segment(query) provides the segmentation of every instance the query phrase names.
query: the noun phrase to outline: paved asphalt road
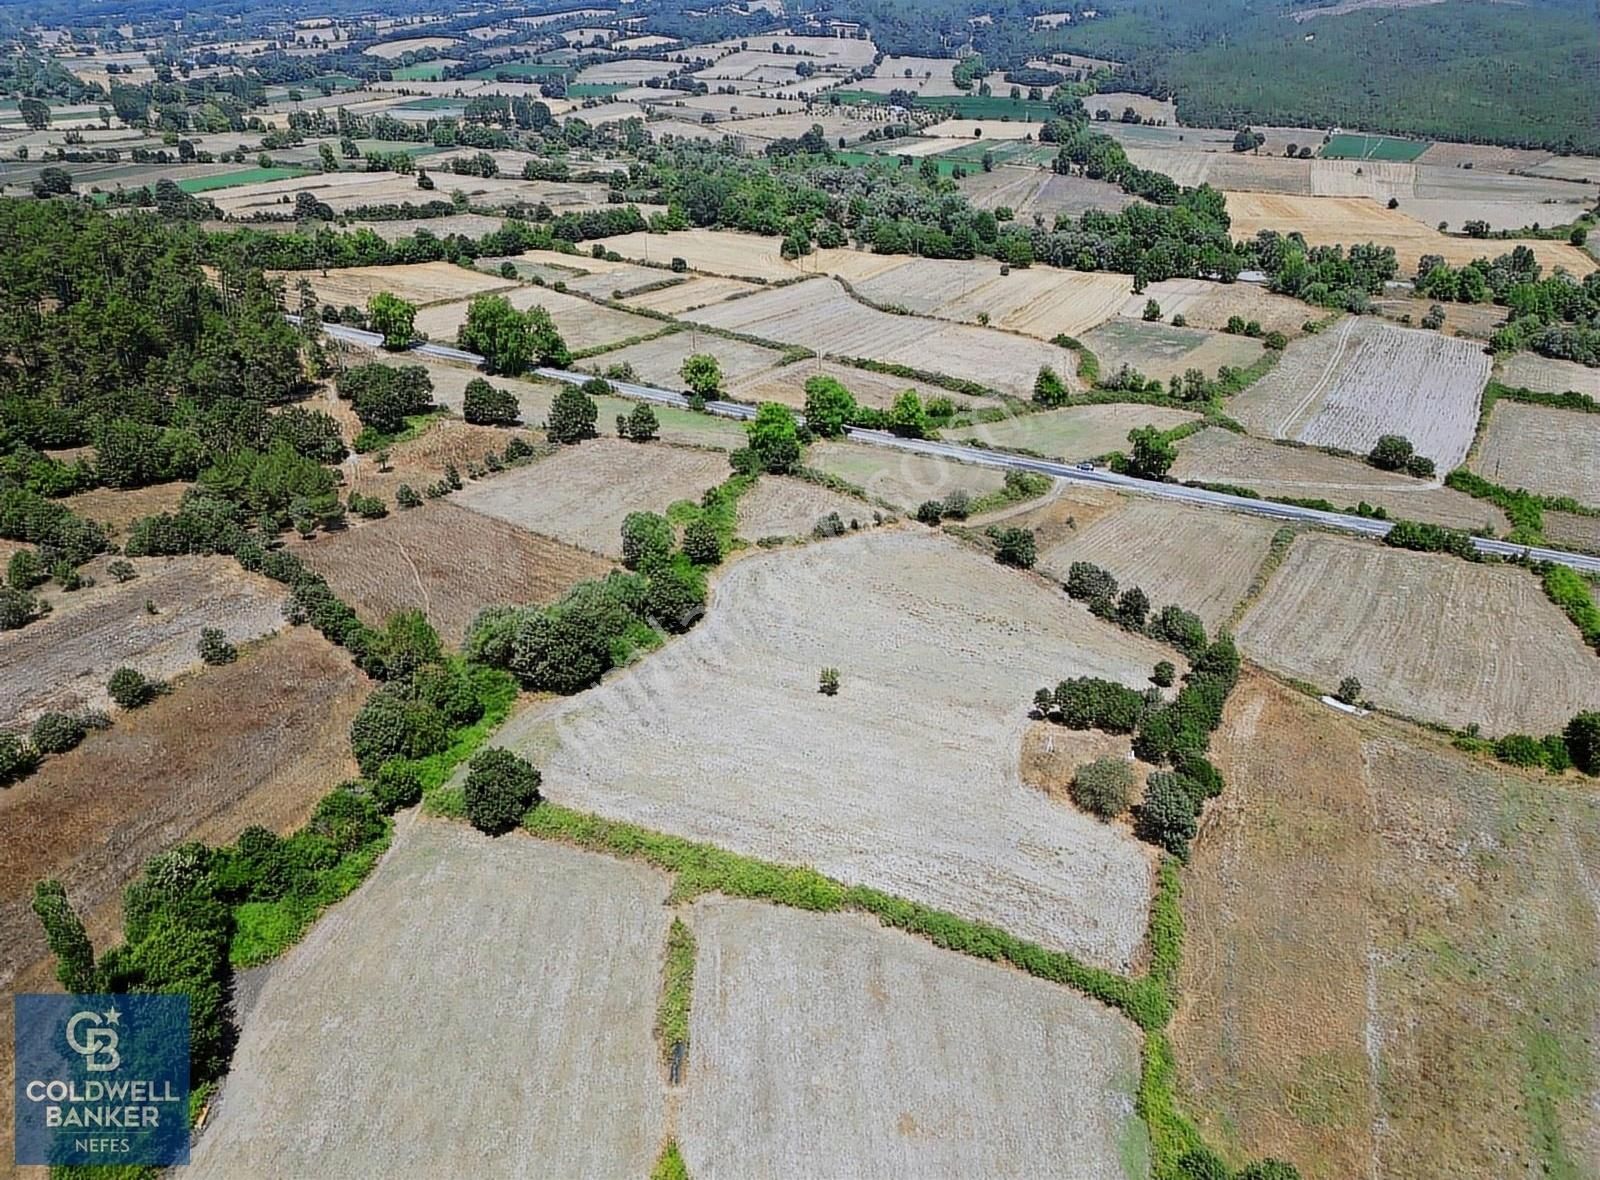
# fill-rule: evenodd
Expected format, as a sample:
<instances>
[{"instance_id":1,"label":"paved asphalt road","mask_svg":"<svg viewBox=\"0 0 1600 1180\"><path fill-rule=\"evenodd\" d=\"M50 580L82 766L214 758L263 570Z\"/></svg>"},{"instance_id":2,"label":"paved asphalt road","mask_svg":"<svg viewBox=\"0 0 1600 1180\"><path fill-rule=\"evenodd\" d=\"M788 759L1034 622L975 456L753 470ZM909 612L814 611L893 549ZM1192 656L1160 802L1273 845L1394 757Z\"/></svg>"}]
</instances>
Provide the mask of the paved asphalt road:
<instances>
[{"instance_id":1,"label":"paved asphalt road","mask_svg":"<svg viewBox=\"0 0 1600 1180\"><path fill-rule=\"evenodd\" d=\"M849 428L849 438L867 444L1002 469L1034 472L1065 480L1112 487L1120 491L1155 496L1293 522L1308 523L1352 533L1382 538L1390 530L1391 522L1264 501L1175 484L1143 480L1106 471L943 442L902 438L883 431ZM1479 552L1505 557L1527 557L1562 564L1586 573L1600 574L1600 557L1538 547L1528 547L1494 539L1473 538ZM683 393L627 382L610 382L615 391L622 396L671 406L688 407L688 399ZM482 357L454 348L428 343L414 346L412 352L437 359L481 365ZM339 325L326 325L324 331L331 337L375 348L382 343L379 334ZM708 413L744 420L755 417L753 405L713 400L705 405ZM536 369L537 377L580 385L594 375L549 368Z\"/></svg>"}]
</instances>

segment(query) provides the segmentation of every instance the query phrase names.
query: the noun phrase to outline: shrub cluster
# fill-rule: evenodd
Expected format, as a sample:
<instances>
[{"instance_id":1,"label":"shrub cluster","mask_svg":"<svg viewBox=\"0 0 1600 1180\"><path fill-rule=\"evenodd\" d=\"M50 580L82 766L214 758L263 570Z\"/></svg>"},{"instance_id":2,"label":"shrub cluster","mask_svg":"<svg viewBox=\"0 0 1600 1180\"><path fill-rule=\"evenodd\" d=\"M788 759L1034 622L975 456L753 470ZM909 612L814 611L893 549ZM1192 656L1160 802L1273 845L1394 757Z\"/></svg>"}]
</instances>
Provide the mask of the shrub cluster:
<instances>
[{"instance_id":1,"label":"shrub cluster","mask_svg":"<svg viewBox=\"0 0 1600 1180\"><path fill-rule=\"evenodd\" d=\"M1134 780L1132 768L1127 761L1115 758L1102 758L1081 766L1076 771L1069 787L1069 793L1077 806L1102 819L1111 819L1127 809Z\"/></svg>"},{"instance_id":2,"label":"shrub cluster","mask_svg":"<svg viewBox=\"0 0 1600 1180\"><path fill-rule=\"evenodd\" d=\"M471 823L481 831L491 835L499 835L518 826L527 812L539 799L540 773L525 759L504 748L491 748L480 752L471 760L464 786L466 814Z\"/></svg>"},{"instance_id":3,"label":"shrub cluster","mask_svg":"<svg viewBox=\"0 0 1600 1180\"><path fill-rule=\"evenodd\" d=\"M1384 544L1394 547L1426 552L1442 552L1470 561L1481 561L1481 555L1475 547L1470 533L1429 523L1401 519L1395 522L1384 538Z\"/></svg>"},{"instance_id":4,"label":"shrub cluster","mask_svg":"<svg viewBox=\"0 0 1600 1180\"><path fill-rule=\"evenodd\" d=\"M1175 647L1192 661L1206 650L1207 638L1203 622L1193 613L1170 603L1152 616L1148 598L1139 587L1130 587L1119 592L1117 580L1110 572L1089 562L1079 561L1070 565L1064 588L1072 599L1085 602L1096 616L1116 623L1131 631L1141 632Z\"/></svg>"}]
</instances>

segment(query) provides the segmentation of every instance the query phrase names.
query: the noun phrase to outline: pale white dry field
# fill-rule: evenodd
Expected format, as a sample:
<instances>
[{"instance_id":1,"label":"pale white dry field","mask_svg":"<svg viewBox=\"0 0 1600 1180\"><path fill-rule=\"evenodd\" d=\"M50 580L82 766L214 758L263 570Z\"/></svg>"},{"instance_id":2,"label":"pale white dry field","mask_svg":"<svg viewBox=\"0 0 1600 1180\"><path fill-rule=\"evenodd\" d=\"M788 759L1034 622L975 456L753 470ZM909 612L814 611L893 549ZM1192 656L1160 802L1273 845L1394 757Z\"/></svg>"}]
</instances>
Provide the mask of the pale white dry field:
<instances>
[{"instance_id":1,"label":"pale white dry field","mask_svg":"<svg viewBox=\"0 0 1600 1180\"><path fill-rule=\"evenodd\" d=\"M1496 483L1552 496L1570 496L1584 504L1600 506L1600 415L1519 403L1504 399L1496 401L1485 433L1471 465L1473 470Z\"/></svg>"},{"instance_id":2,"label":"pale white dry field","mask_svg":"<svg viewBox=\"0 0 1600 1180\"><path fill-rule=\"evenodd\" d=\"M997 399L956 394L932 384L814 358L762 370L729 383L729 392L742 399L753 401L776 401L798 408L804 407L804 384L815 375L832 376L846 386L860 404L887 409L899 395L908 389L914 390L925 403L931 398L948 397L959 407L984 407L1000 404Z\"/></svg>"},{"instance_id":3,"label":"pale white dry field","mask_svg":"<svg viewBox=\"0 0 1600 1180\"><path fill-rule=\"evenodd\" d=\"M954 58L941 58L886 56L876 69L873 75L849 84L852 89L888 94L892 90L907 90L924 97L949 96L964 93L953 82Z\"/></svg>"},{"instance_id":4,"label":"pale white dry field","mask_svg":"<svg viewBox=\"0 0 1600 1180\"><path fill-rule=\"evenodd\" d=\"M1475 564L1446 556L1411 553L1360 540L1309 533L1301 537L1236 632L1242 653L1264 666L1331 691L1346 675L1355 675L1378 707L1457 728L1476 722L1489 737L1511 732L1543 734L1560 729L1575 713L1600 707L1600 663L1565 616L1545 597L1537 577L1516 567Z\"/></svg>"},{"instance_id":5,"label":"pale white dry field","mask_svg":"<svg viewBox=\"0 0 1600 1180\"><path fill-rule=\"evenodd\" d=\"M1019 448L1064 461L1086 459L1127 448L1127 433L1138 427L1155 426L1164 431L1196 419L1197 415L1179 410L1133 403L1079 406L1016 416L993 423L981 423L958 430L941 432L941 438L956 440L976 439L993 446Z\"/></svg>"},{"instance_id":6,"label":"pale white dry field","mask_svg":"<svg viewBox=\"0 0 1600 1180\"><path fill-rule=\"evenodd\" d=\"M1091 999L1009 969L951 954L859 915L819 915L732 899L708 898L696 902L691 918L698 946L689 1061L680 1117L679 1143L691 1174L702 1180L791 1175L923 1180L935 1177L1073 1177L1082 1180L1124 1180L1123 1159L1146 1159L1146 1131L1133 1110L1141 1041L1133 1024Z\"/></svg>"},{"instance_id":7,"label":"pale white dry field","mask_svg":"<svg viewBox=\"0 0 1600 1180\"><path fill-rule=\"evenodd\" d=\"M1277 443L1217 428L1209 428L1178 442L1178 457L1169 474L1176 479L1245 486L1265 496L1328 500L1339 508L1354 507L1363 501L1386 509L1394 517L1427 521L1470 531L1487 527L1501 534L1511 527L1503 512L1492 504L1431 482L1379 470L1360 461L1328 454L1314 448Z\"/></svg>"},{"instance_id":8,"label":"pale white dry field","mask_svg":"<svg viewBox=\"0 0 1600 1180\"><path fill-rule=\"evenodd\" d=\"M1041 215L1050 225L1060 213L1076 217L1091 209L1118 212L1137 200L1108 182L1057 174L1050 170L1017 166L1000 166L990 173L979 172L956 182L975 207L986 209L1011 208L1019 220Z\"/></svg>"},{"instance_id":9,"label":"pale white dry field","mask_svg":"<svg viewBox=\"0 0 1600 1180\"><path fill-rule=\"evenodd\" d=\"M165 680L202 666L197 649L201 628L216 627L235 643L256 639L285 627L281 609L288 596L280 584L242 570L231 559L220 557L136 558L137 579L119 584L105 572L110 558L96 559L86 571L97 579L96 586L52 598L55 608L49 615L22 628L0 632L0 667L7 669L0 681L0 728L28 723L44 712L111 708L105 684L115 669L129 665L154 680Z\"/></svg>"},{"instance_id":10,"label":"pale white dry field","mask_svg":"<svg viewBox=\"0 0 1600 1180\"><path fill-rule=\"evenodd\" d=\"M862 501L805 480L783 476L763 475L753 488L740 497L738 508L738 533L748 540L758 540L764 537L809 537L818 520L830 513L837 512L846 527L853 519L868 525L872 520L872 507Z\"/></svg>"},{"instance_id":11,"label":"pale white dry field","mask_svg":"<svg viewBox=\"0 0 1600 1180\"><path fill-rule=\"evenodd\" d=\"M1600 399L1600 369L1571 362L1546 358L1532 353L1520 352L1501 363L1500 380L1509 386L1556 393L1575 391Z\"/></svg>"},{"instance_id":12,"label":"pale white dry field","mask_svg":"<svg viewBox=\"0 0 1600 1180\"><path fill-rule=\"evenodd\" d=\"M458 43L455 39L447 37L421 37L396 40L374 45L364 50L366 54L387 59L396 59L408 52L414 52L425 49L446 49Z\"/></svg>"},{"instance_id":13,"label":"pale white dry field","mask_svg":"<svg viewBox=\"0 0 1600 1180\"><path fill-rule=\"evenodd\" d=\"M868 496L910 512L927 499L942 499L957 489L965 490L975 498L1003 486L1003 475L997 469L932 458L855 443L830 441L813 445L807 452L806 463L818 470L836 476L865 491Z\"/></svg>"},{"instance_id":14,"label":"pale white dry field","mask_svg":"<svg viewBox=\"0 0 1600 1180\"><path fill-rule=\"evenodd\" d=\"M456 234L477 238L500 229L505 225L504 219L476 214L466 213L443 218L423 218L351 222L352 230L369 230L389 242L415 235L419 229L441 238Z\"/></svg>"},{"instance_id":15,"label":"pale white dry field","mask_svg":"<svg viewBox=\"0 0 1600 1180\"><path fill-rule=\"evenodd\" d=\"M738 279L698 276L693 276L672 286L628 296L625 301L631 306L673 315L723 301L734 296L747 294L755 290L756 286Z\"/></svg>"},{"instance_id":16,"label":"pale white dry field","mask_svg":"<svg viewBox=\"0 0 1600 1180\"><path fill-rule=\"evenodd\" d=\"M789 278L797 273L793 265L781 257L781 239L721 230L696 229L666 234L634 233L599 240L605 248L626 258L666 264L676 257L684 258L691 270L730 277L769 280Z\"/></svg>"},{"instance_id":17,"label":"pale white dry field","mask_svg":"<svg viewBox=\"0 0 1600 1180\"><path fill-rule=\"evenodd\" d=\"M577 74L575 80L578 84L635 83L641 83L653 78L663 77L679 68L673 63L651 59L619 58L586 67Z\"/></svg>"},{"instance_id":18,"label":"pale white dry field","mask_svg":"<svg viewBox=\"0 0 1600 1180\"><path fill-rule=\"evenodd\" d=\"M1093 522L1039 553L1036 568L1064 581L1073 561L1088 561L1113 573L1122 589L1135 585L1143 588L1154 610L1171 603L1198 614L1212 630L1225 621L1248 590L1267 553L1275 528L1271 522L1245 515L1198 508L1172 502L1133 496L1119 510L1099 516Z\"/></svg>"},{"instance_id":19,"label":"pale white dry field","mask_svg":"<svg viewBox=\"0 0 1600 1180\"><path fill-rule=\"evenodd\" d=\"M796 284L695 311L685 317L697 322L798 345L834 356L871 359L974 381L1007 395L1029 397L1039 369L1047 364L1066 376L1073 368L1073 355L1058 347L985 328L878 311L855 300L835 280L827 279Z\"/></svg>"},{"instance_id":20,"label":"pale white dry field","mask_svg":"<svg viewBox=\"0 0 1600 1180\"><path fill-rule=\"evenodd\" d=\"M400 818L393 845L367 883L320 919L304 940L272 965L260 993L242 1014L240 1043L188 1170L198 1177L473 1175L643 1176L659 1151L666 1117L652 1025L669 917L667 876L644 867L513 834L493 840L462 824L411 816ZM336 1107L360 1117L330 1118Z\"/></svg>"},{"instance_id":21,"label":"pale white dry field","mask_svg":"<svg viewBox=\"0 0 1600 1180\"><path fill-rule=\"evenodd\" d=\"M768 371L782 362L785 354L770 348L701 331L691 328L595 355L583 363L586 368L600 373L613 364L630 364L641 382L669 389L682 389L681 366L688 356L701 353L710 354L719 361L726 388L733 389L745 378Z\"/></svg>"},{"instance_id":22,"label":"pale white dry field","mask_svg":"<svg viewBox=\"0 0 1600 1180\"><path fill-rule=\"evenodd\" d=\"M1441 475L1459 465L1466 456L1476 430L1481 394L1490 374L1490 362L1479 343L1422 330L1402 328L1366 317L1353 317L1318 334L1291 342L1277 366L1231 401L1230 413L1257 435L1336 447L1365 454L1384 433L1407 436L1419 453L1433 460Z\"/></svg>"},{"instance_id":23,"label":"pale white dry field","mask_svg":"<svg viewBox=\"0 0 1600 1180\"><path fill-rule=\"evenodd\" d=\"M302 277L310 284L320 302L337 306L354 305L364 308L371 295L386 291L427 310L429 305L467 299L478 294L506 291L514 285L507 280L442 261L407 265L363 267L317 271L269 272L269 277L282 279L290 292Z\"/></svg>"},{"instance_id":24,"label":"pale white dry field","mask_svg":"<svg viewBox=\"0 0 1600 1180\"><path fill-rule=\"evenodd\" d=\"M1140 686L1167 649L1093 619L1042 581L925 529L906 528L754 554L732 564L714 585L708 616L693 631L587 693L523 709L494 738L543 767L545 793L557 802L778 862L807 864L837 878L906 896L1117 969L1127 969L1143 939L1151 884L1150 854L1127 834L1054 805L1020 780L1018 755L1033 687L1074 675L1097 675ZM837 666L843 685L835 698L817 692L818 668Z\"/></svg>"},{"instance_id":25,"label":"pale white dry field","mask_svg":"<svg viewBox=\"0 0 1600 1180\"><path fill-rule=\"evenodd\" d=\"M1189 327L1216 330L1223 329L1229 318L1236 315L1260 323L1264 331L1280 331L1292 337L1308 319L1319 318L1319 311L1292 298L1274 294L1255 284L1245 283L1224 284L1201 279L1179 278L1150 283L1142 294L1130 295L1118 314L1130 318L1141 318L1146 300L1155 299L1169 323L1174 315L1183 314Z\"/></svg>"},{"instance_id":26,"label":"pale white dry field","mask_svg":"<svg viewBox=\"0 0 1600 1180\"><path fill-rule=\"evenodd\" d=\"M549 287L520 285L495 292L505 296L514 308L524 310L537 306L546 310L570 349L575 351L612 345L631 338L659 333L671 326L658 320L604 307L575 295L556 291ZM417 314L415 324L417 331L426 333L433 340L454 345L460 328L466 321L471 299L465 299L424 308Z\"/></svg>"},{"instance_id":27,"label":"pale white dry field","mask_svg":"<svg viewBox=\"0 0 1600 1180\"><path fill-rule=\"evenodd\" d=\"M663 511L669 504L684 498L698 500L703 492L731 475L726 454L663 444L642 445L614 438L601 438L565 448L552 457L471 484L451 498L457 504L550 537L612 557L621 555L620 527L627 514L634 511Z\"/></svg>"},{"instance_id":28,"label":"pale white dry field","mask_svg":"<svg viewBox=\"0 0 1600 1180\"><path fill-rule=\"evenodd\" d=\"M1130 298L1131 282L1127 276L1103 272L1087 273L1043 267L1016 269L1002 276L1000 263L990 260L974 261L916 259L854 284L859 293L877 303L900 306L915 313L972 323L986 313L993 325L1051 341L1058 334L1078 336L1117 314Z\"/></svg>"},{"instance_id":29,"label":"pale white dry field","mask_svg":"<svg viewBox=\"0 0 1600 1180\"><path fill-rule=\"evenodd\" d=\"M979 139L988 140L1015 140L1027 138L1037 139L1043 122L1015 121L992 119L959 119L951 118L931 125L922 133L934 136L954 138L969 142Z\"/></svg>"},{"instance_id":30,"label":"pale white dry field","mask_svg":"<svg viewBox=\"0 0 1600 1180\"><path fill-rule=\"evenodd\" d=\"M854 284L905 265L908 259L904 256L882 255L864 249L844 247L819 249L791 264L797 273L832 274Z\"/></svg>"}]
</instances>

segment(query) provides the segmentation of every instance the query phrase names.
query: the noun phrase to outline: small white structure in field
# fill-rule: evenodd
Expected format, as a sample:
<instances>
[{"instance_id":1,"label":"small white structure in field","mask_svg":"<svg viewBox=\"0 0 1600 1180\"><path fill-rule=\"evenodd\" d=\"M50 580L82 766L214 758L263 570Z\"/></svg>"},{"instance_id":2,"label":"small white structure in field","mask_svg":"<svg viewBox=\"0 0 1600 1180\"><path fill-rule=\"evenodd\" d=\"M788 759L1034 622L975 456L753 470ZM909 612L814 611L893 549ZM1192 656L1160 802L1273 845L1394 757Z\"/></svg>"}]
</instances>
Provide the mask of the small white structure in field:
<instances>
[{"instance_id":1,"label":"small white structure in field","mask_svg":"<svg viewBox=\"0 0 1600 1180\"><path fill-rule=\"evenodd\" d=\"M1359 717L1364 717L1370 714L1368 710L1341 701L1330 695L1323 695L1320 699L1323 703L1340 711Z\"/></svg>"}]
</instances>

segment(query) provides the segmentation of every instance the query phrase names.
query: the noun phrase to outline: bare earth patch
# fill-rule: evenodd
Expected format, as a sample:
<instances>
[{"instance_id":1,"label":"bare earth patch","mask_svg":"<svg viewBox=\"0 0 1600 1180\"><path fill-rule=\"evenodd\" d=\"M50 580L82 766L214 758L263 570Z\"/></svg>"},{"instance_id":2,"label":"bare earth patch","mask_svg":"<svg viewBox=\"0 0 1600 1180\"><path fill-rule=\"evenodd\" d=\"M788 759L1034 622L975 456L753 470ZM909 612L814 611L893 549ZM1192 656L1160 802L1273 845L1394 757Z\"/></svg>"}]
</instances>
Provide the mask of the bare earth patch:
<instances>
[{"instance_id":1,"label":"bare earth patch","mask_svg":"<svg viewBox=\"0 0 1600 1180\"><path fill-rule=\"evenodd\" d=\"M611 562L445 500L438 500L336 533L320 535L295 550L310 568L326 577L336 593L370 624L379 625L397 611L420 608L448 643L459 643L479 611L490 604L540 604L554 601L580 580L602 577L612 568Z\"/></svg>"},{"instance_id":2,"label":"bare earth patch","mask_svg":"<svg viewBox=\"0 0 1600 1180\"><path fill-rule=\"evenodd\" d=\"M1569 496L1584 504L1600 506L1600 415L1501 400L1495 403L1478 452L1471 465L1473 470L1496 483L1552 496Z\"/></svg>"},{"instance_id":3,"label":"bare earth patch","mask_svg":"<svg viewBox=\"0 0 1600 1180\"><path fill-rule=\"evenodd\" d=\"M771 536L809 537L818 520L830 513L838 513L847 528L852 519L871 524L872 508L861 501L807 481L783 476L763 475L752 489L739 498L739 535L754 540Z\"/></svg>"},{"instance_id":4,"label":"bare earth patch","mask_svg":"<svg viewBox=\"0 0 1600 1180\"><path fill-rule=\"evenodd\" d=\"M720 898L698 901L692 914L698 949L688 1071L678 1137L691 1175L708 1180L776 1175L843 1176L927 1180L932 1177L1071 1176L1092 1180L1123 1180L1125 1158L1144 1160L1145 1130L1132 1111L1141 1038L1128 1021L1090 999L1008 969L945 953L922 941L855 915L821 915Z\"/></svg>"},{"instance_id":5,"label":"bare earth patch","mask_svg":"<svg viewBox=\"0 0 1600 1180\"><path fill-rule=\"evenodd\" d=\"M564 449L552 457L473 484L453 497L460 506L613 558L621 554L620 525L629 512L662 510L679 499L698 499L705 490L725 480L730 472L725 454L657 444L646 446L604 437Z\"/></svg>"},{"instance_id":6,"label":"bare earth patch","mask_svg":"<svg viewBox=\"0 0 1600 1180\"><path fill-rule=\"evenodd\" d=\"M1489 736L1518 732L1542 734L1560 729L1574 713L1600 705L1600 664L1566 617L1546 598L1536 577L1519 568L1468 563L1452 557L1406 552L1363 541L1309 533L1296 540L1286 560L1237 630L1242 653L1263 665L1331 691L1345 675L1355 675L1378 707L1457 728L1477 722Z\"/></svg>"},{"instance_id":7,"label":"bare earth patch","mask_svg":"<svg viewBox=\"0 0 1600 1180\"><path fill-rule=\"evenodd\" d=\"M189 1168L198 1177L473 1175L643 1176L659 1150L665 1116L652 1024L668 919L666 877L642 867L517 836L492 840L459 823L403 817L393 847L361 889L322 918L302 943L277 961L245 1021L231 1070ZM361 1109L360 1119L329 1120L333 1107ZM485 1085L488 1062L496 1062L494 1085Z\"/></svg>"},{"instance_id":8,"label":"bare earth patch","mask_svg":"<svg viewBox=\"0 0 1600 1180\"><path fill-rule=\"evenodd\" d=\"M0 663L8 672L0 681L0 727L30 722L42 712L109 708L105 682L118 666L131 666L153 679L166 679L201 665L197 645L202 627L217 627L234 643L257 638L284 626L281 609L287 595L279 584L244 571L229 557L136 560L139 578L122 585L103 573L104 558L94 564L97 586L51 599L57 608L48 616L15 631L0 632Z\"/></svg>"},{"instance_id":9,"label":"bare earth patch","mask_svg":"<svg viewBox=\"0 0 1600 1180\"><path fill-rule=\"evenodd\" d=\"M902 894L1111 966L1127 967L1143 937L1151 869L1143 847L1098 822L1064 811L1019 781L1016 757L1032 690L1070 675L1101 675L1139 686L1167 649L1096 621L1032 576L1002 569L987 557L926 531L899 530L753 555L733 563L713 586L709 615L689 634L583 695L532 707L513 717L495 741L526 754L544 769L544 790L555 801L781 862L809 864L832 876ZM832 699L817 693L819 668L837 666L844 686Z\"/></svg>"}]
</instances>

